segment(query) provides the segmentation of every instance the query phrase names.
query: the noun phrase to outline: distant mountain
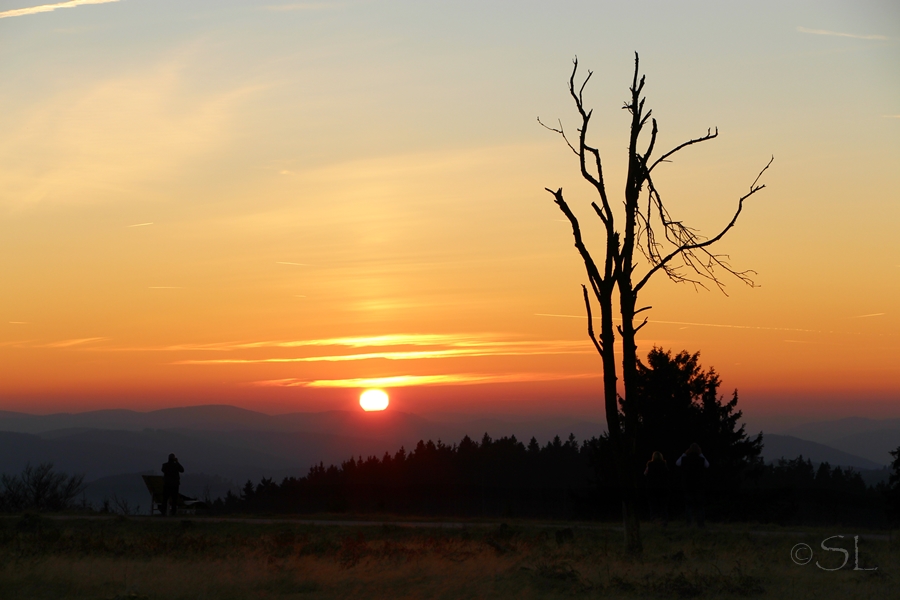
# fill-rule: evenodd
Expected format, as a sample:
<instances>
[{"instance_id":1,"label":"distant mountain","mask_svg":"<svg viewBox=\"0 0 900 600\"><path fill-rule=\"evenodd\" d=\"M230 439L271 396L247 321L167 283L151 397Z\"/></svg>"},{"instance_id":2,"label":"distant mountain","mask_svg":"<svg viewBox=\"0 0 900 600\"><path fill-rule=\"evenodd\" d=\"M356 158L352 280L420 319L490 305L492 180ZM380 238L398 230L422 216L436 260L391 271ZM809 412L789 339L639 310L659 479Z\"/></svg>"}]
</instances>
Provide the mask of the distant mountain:
<instances>
[{"instance_id":1,"label":"distant mountain","mask_svg":"<svg viewBox=\"0 0 900 600\"><path fill-rule=\"evenodd\" d=\"M764 434L763 440L764 444L762 456L766 462L775 462L781 458L792 459L802 456L809 459L815 463L827 462L833 466L850 467L873 470L882 469L883 465L862 457L851 454L826 445L786 435L770 434Z\"/></svg>"},{"instance_id":2,"label":"distant mountain","mask_svg":"<svg viewBox=\"0 0 900 600\"><path fill-rule=\"evenodd\" d=\"M240 482L265 476L304 476L312 465L322 462L326 465L338 464L352 457L382 456L387 451L394 453L403 443L393 443L382 440L306 432L161 430L121 431L78 428L48 432L39 435L0 431L0 472L17 473L27 463L54 462L57 468L72 473L84 473L89 480L125 473L158 471L170 451L176 453L189 472L220 476ZM415 446L410 442L407 449Z\"/></svg>"},{"instance_id":3,"label":"distant mountain","mask_svg":"<svg viewBox=\"0 0 900 600\"><path fill-rule=\"evenodd\" d=\"M25 413L21 413L17 412L0 410L0 419L7 418L23 417L32 416Z\"/></svg>"},{"instance_id":4,"label":"distant mountain","mask_svg":"<svg viewBox=\"0 0 900 600\"><path fill-rule=\"evenodd\" d=\"M887 465L891 463L893 459L890 453L900 447L900 428L896 429L882 429L862 432L829 441L828 445L846 452L858 455L880 464Z\"/></svg>"},{"instance_id":5,"label":"distant mountain","mask_svg":"<svg viewBox=\"0 0 900 600\"><path fill-rule=\"evenodd\" d=\"M881 465L887 465L892 461L889 452L900 446L900 419L873 419L857 417L851 417L837 420L808 423L787 428L781 433L821 443L854 455L862 457Z\"/></svg>"},{"instance_id":6,"label":"distant mountain","mask_svg":"<svg viewBox=\"0 0 900 600\"><path fill-rule=\"evenodd\" d=\"M248 477L258 477L276 471L305 472L308 466L301 457L283 457L255 450L234 447L217 441L200 439L180 433L163 431L135 432L100 430L78 430L71 435L61 435L47 439L31 434L0 432L0 472L19 473L27 462L34 465L44 462L53 462L57 470L72 473L84 473L87 481L118 474L151 471L157 472L169 453L174 452L179 455L186 468L195 473L201 472L238 480Z\"/></svg>"},{"instance_id":7,"label":"distant mountain","mask_svg":"<svg viewBox=\"0 0 900 600\"><path fill-rule=\"evenodd\" d=\"M417 436L438 434L440 427L418 416L394 410L368 413L361 411L333 411L314 413L292 413L274 416L226 405L206 405L141 412L126 410L104 410L79 413L62 413L47 415L0 414L0 431L40 434L58 430L95 429L137 431L148 429L216 431L250 430L265 431L327 433L337 435L362 436L375 439L411 439Z\"/></svg>"},{"instance_id":8,"label":"distant mountain","mask_svg":"<svg viewBox=\"0 0 900 600\"><path fill-rule=\"evenodd\" d=\"M20 413L0 413L0 431L5 431L46 435L53 431L104 430L140 431L148 429L208 431L213 432L244 431L300 432L387 441L380 453L394 451L402 445L408 448L421 440L441 440L449 444L457 442L466 435L479 440L485 432L495 437L514 435L526 443L533 435L542 444L558 435L563 438L573 432L580 441L600 434L606 429L602 424L567 418L534 418L525 421L509 422L498 419L475 419L451 422L431 420L415 415L394 410L367 413L362 411L333 411L314 413L292 413L273 416L227 405L208 405L141 412L126 410L105 410L80 413L61 413L50 415L24 415Z\"/></svg>"},{"instance_id":9,"label":"distant mountain","mask_svg":"<svg viewBox=\"0 0 900 600\"><path fill-rule=\"evenodd\" d=\"M121 409L91 411L80 413L60 413L48 415L26 415L19 413L0 413L0 430L27 433L41 433L54 430L80 428L123 430L139 430L147 428L162 429L182 428L212 430L247 429L289 430L290 426L282 420L283 416L276 417L227 405L206 405L204 406L182 407L143 412Z\"/></svg>"},{"instance_id":10,"label":"distant mountain","mask_svg":"<svg viewBox=\"0 0 900 600\"><path fill-rule=\"evenodd\" d=\"M882 430L895 430L900 431L900 419L874 419L859 417L849 417L843 419L805 423L778 431L779 434L789 435L821 443L828 444L836 440L863 433Z\"/></svg>"}]
</instances>

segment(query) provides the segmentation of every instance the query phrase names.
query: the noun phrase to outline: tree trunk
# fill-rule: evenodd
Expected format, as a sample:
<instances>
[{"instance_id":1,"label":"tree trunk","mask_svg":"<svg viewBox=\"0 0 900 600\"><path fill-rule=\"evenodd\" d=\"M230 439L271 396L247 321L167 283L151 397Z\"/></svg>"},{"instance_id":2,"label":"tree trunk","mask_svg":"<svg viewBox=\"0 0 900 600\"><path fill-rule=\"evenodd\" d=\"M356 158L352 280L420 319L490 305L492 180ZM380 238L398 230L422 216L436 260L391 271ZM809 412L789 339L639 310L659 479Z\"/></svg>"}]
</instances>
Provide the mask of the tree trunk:
<instances>
[{"instance_id":1,"label":"tree trunk","mask_svg":"<svg viewBox=\"0 0 900 600\"><path fill-rule=\"evenodd\" d=\"M642 542L640 532L640 522L638 516L638 504L635 497L625 497L622 504L623 510L624 539L626 551L632 554L639 555L642 553Z\"/></svg>"}]
</instances>

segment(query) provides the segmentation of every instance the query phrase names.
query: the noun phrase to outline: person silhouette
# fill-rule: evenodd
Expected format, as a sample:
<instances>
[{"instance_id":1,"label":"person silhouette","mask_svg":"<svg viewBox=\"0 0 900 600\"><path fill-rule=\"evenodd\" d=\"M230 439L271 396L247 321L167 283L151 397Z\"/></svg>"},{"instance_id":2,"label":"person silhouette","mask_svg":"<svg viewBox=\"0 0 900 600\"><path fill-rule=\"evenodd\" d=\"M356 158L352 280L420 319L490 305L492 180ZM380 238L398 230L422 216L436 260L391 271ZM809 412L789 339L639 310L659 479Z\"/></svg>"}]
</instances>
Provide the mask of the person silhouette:
<instances>
[{"instance_id":1,"label":"person silhouette","mask_svg":"<svg viewBox=\"0 0 900 600\"><path fill-rule=\"evenodd\" d=\"M660 451L655 451L646 466L644 473L646 480L647 494L651 520L661 519L664 526L668 524L669 468Z\"/></svg>"},{"instance_id":2,"label":"person silhouette","mask_svg":"<svg viewBox=\"0 0 900 600\"><path fill-rule=\"evenodd\" d=\"M176 515L176 509L179 497L180 477L180 473L184 473L184 468L178 461L177 457L173 453L168 456L168 461L162 465L162 470L164 479L163 492L162 516L166 516L170 499L171 501L171 516Z\"/></svg>"},{"instance_id":3,"label":"person silhouette","mask_svg":"<svg viewBox=\"0 0 900 600\"><path fill-rule=\"evenodd\" d=\"M697 443L693 443L676 462L676 466L681 469L684 486L686 518L688 526L695 520L699 528L704 526L705 521L704 506L706 481L706 471L710 465Z\"/></svg>"}]
</instances>

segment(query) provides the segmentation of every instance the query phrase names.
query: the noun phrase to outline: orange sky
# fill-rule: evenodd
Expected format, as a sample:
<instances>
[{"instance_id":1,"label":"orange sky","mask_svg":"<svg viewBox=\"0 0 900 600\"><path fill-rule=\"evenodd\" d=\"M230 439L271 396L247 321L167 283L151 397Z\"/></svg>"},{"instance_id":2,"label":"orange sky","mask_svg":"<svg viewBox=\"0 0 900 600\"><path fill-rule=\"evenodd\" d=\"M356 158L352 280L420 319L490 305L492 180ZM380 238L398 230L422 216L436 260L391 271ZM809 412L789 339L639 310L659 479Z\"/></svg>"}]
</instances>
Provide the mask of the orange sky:
<instances>
[{"instance_id":1,"label":"orange sky","mask_svg":"<svg viewBox=\"0 0 900 600\"><path fill-rule=\"evenodd\" d=\"M621 193L628 121L620 107L630 81L633 50L641 52L647 95L666 148L718 126L720 138L684 152L656 176L674 214L705 232L715 232L772 154L776 160L734 231L719 245L737 267L757 270L757 289L727 280L728 297L657 279L643 294L653 308L639 348L701 351L703 365L717 367L726 389L739 388L745 414L900 416L900 237L894 232L900 219L900 11L893 3L765 3L741 9L703 1L680 9L651 1L637 20L617 3L563 3L556 12L508 2L424 6L413 2L280 3L121 0L48 4L0 0L0 397L0 409L33 412L229 403L272 413L352 407L363 387L391 387L392 406L412 412L553 413L599 417L599 361L585 335L580 286L585 277L567 225L544 187L561 187L591 233L590 190L580 181L573 155L534 118L574 127L576 115L564 88L573 55L596 73L585 94L594 111L594 141L604 153L610 192Z\"/></svg>"}]
</instances>

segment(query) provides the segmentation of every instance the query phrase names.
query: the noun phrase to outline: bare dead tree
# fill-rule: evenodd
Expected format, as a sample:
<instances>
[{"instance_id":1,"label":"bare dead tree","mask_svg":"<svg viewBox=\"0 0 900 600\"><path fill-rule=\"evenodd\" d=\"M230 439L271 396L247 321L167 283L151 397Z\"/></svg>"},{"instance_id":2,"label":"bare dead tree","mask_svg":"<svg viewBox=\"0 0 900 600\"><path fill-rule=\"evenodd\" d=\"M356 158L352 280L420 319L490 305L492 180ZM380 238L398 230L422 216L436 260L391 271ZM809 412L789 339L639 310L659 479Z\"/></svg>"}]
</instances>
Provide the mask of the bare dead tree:
<instances>
[{"instance_id":1,"label":"bare dead tree","mask_svg":"<svg viewBox=\"0 0 900 600\"><path fill-rule=\"evenodd\" d=\"M728 274L753 287L752 271L738 271L730 266L727 255L713 253L709 248L734 227L747 199L766 187L758 182L772 162L772 158L756 177L745 194L739 198L733 217L716 235L708 238L674 218L667 208L653 178L654 170L684 148L716 138L719 130L707 130L706 134L682 143L654 158L659 128L651 110L645 110L643 92L645 77L639 75L639 58L636 52L634 73L629 99L623 106L631 115L628 161L624 198L624 211L614 211L608 196L600 150L588 144L588 132L593 110L585 107L583 93L592 71L576 86L579 62L575 59L567 87L581 119L576 141L569 138L560 120L555 128L537 120L541 125L562 137L568 147L578 158L581 174L598 196L590 205L601 223L605 239L600 267L584 243L578 220L564 198L562 189L547 189L571 225L576 247L584 263L591 291L600 309L600 333L595 334L590 296L587 286L582 286L588 322L588 336L601 357L603 369L604 404L610 440L618 470L619 487L622 491L626 547L633 552L640 552L642 547L637 509L637 475L635 453L641 409L636 395L638 370L636 335L648 322L647 317L635 327L635 316L651 307L636 308L639 293L655 274L662 272L672 280L704 288L711 283L724 292L720 273ZM620 397L617 390L617 365L613 348L616 330L621 338L623 350L622 371L624 394ZM614 296L617 289L621 324L614 329ZM649 122L651 126L649 140L641 150L641 135ZM635 255L636 248L647 264L644 273L638 273L640 257Z\"/></svg>"}]
</instances>

